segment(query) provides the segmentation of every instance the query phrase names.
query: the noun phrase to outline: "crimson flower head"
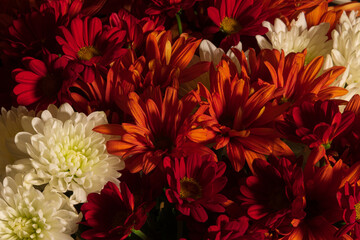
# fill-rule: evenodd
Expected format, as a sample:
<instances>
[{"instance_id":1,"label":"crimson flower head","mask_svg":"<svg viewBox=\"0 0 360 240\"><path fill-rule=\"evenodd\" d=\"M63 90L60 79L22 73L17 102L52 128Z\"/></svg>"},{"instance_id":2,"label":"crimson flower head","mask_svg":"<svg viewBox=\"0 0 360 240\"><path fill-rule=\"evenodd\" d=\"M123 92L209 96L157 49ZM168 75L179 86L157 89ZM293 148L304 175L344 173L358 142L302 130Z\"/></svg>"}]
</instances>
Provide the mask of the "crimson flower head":
<instances>
[{"instance_id":1,"label":"crimson flower head","mask_svg":"<svg viewBox=\"0 0 360 240\"><path fill-rule=\"evenodd\" d=\"M170 16L173 17L181 10L185 10L190 8L198 1L203 1L201 0L151 0L153 4L153 5L146 10L146 14L151 15L158 15L164 13L165 13Z\"/></svg>"},{"instance_id":2,"label":"crimson flower head","mask_svg":"<svg viewBox=\"0 0 360 240\"><path fill-rule=\"evenodd\" d=\"M117 27L121 29L126 31L126 43L130 48L134 49L138 49L145 41L147 34L153 31L161 31L165 29L163 25L163 21L160 20L160 18L154 18L153 20L148 17L143 18L140 20L135 17L123 9L120 9L118 13L112 13L109 20L111 27Z\"/></svg>"},{"instance_id":3,"label":"crimson flower head","mask_svg":"<svg viewBox=\"0 0 360 240\"><path fill-rule=\"evenodd\" d=\"M49 104L61 104L66 100L69 88L76 79L83 68L81 65L71 64L68 59L54 54L47 53L45 56L43 61L30 57L25 57L22 61L25 67L24 69L17 68L12 72L17 83L18 83L12 91L17 95L17 103L20 105L35 107L39 110L47 108Z\"/></svg>"},{"instance_id":4,"label":"crimson flower head","mask_svg":"<svg viewBox=\"0 0 360 240\"><path fill-rule=\"evenodd\" d=\"M349 182L351 185L356 183L356 179L358 179L360 168L360 164L357 164L350 167L343 163L342 160L338 160L334 165L328 164L322 167L309 168L305 165L304 174L304 182L305 190L306 206L304 209L306 216L299 222L297 226L293 226L290 233L283 238L285 240L297 239L320 240L338 240L339 238L335 236L338 229L333 225L343 219L343 209L339 206L337 196L339 189L343 187L346 182ZM308 159L307 164L313 165L313 161ZM348 240L352 238L344 238Z\"/></svg>"},{"instance_id":5,"label":"crimson flower head","mask_svg":"<svg viewBox=\"0 0 360 240\"><path fill-rule=\"evenodd\" d=\"M331 146L332 140L347 129L352 123L355 117L354 113L348 111L343 113L339 112L338 105L333 101L318 101L314 103L308 102L304 102L299 106L294 108L284 117L284 121L278 122L277 129L291 140L304 143L311 148L315 148L323 145L328 150Z\"/></svg>"},{"instance_id":6,"label":"crimson flower head","mask_svg":"<svg viewBox=\"0 0 360 240\"><path fill-rule=\"evenodd\" d=\"M228 36L222 41L220 46L225 46L226 41L230 41L230 44L226 44L226 46L235 46L239 41L241 35L252 36L265 34L268 30L262 26L262 22L266 19L267 15L268 15L264 8L261 0L214 0L214 6L207 9L209 18L217 25L209 28L206 30L210 33L215 33L220 31L226 34Z\"/></svg>"},{"instance_id":7,"label":"crimson flower head","mask_svg":"<svg viewBox=\"0 0 360 240\"><path fill-rule=\"evenodd\" d=\"M303 176L301 168L291 163L288 159L284 158L278 159L274 157L269 157L270 162L259 159L253 161L254 176L247 177L245 184L241 186L240 190L241 194L239 198L242 202L243 206L247 207L247 213L252 219L261 221L263 225L272 229L282 226L286 226L293 222L304 218L306 213L302 210L305 208L305 193Z\"/></svg>"},{"instance_id":8,"label":"crimson flower head","mask_svg":"<svg viewBox=\"0 0 360 240\"><path fill-rule=\"evenodd\" d=\"M62 49L66 57L84 65L84 81L91 82L95 79L95 66L101 69L107 67L112 62L121 56L126 53L126 49L121 48L123 44L123 40L126 33L114 28L108 30L104 28L100 19L98 18L91 18L87 17L81 20L79 17L71 21L69 29L62 26L60 29L63 33L63 37L57 36L56 38L58 42L62 47Z\"/></svg>"},{"instance_id":9,"label":"crimson flower head","mask_svg":"<svg viewBox=\"0 0 360 240\"><path fill-rule=\"evenodd\" d=\"M26 15L21 15L17 18L13 20L11 25L9 26L7 35L3 36L6 40L7 46L1 50L7 55L19 57L21 58L27 56L37 56L41 55L43 48L50 49L52 52L61 51L55 39L56 32L58 28L58 26L52 13L46 12L39 12L34 10L30 13L24 14Z\"/></svg>"},{"instance_id":10,"label":"crimson flower head","mask_svg":"<svg viewBox=\"0 0 360 240\"><path fill-rule=\"evenodd\" d=\"M354 182L353 186L348 182L346 182L343 188L340 189L337 193L337 199L340 206L343 210L343 219L346 224L342 227L341 227L337 233L338 238L339 237L349 232L352 232L351 236L355 239L360 239L360 190L358 184Z\"/></svg>"},{"instance_id":11,"label":"crimson flower head","mask_svg":"<svg viewBox=\"0 0 360 240\"><path fill-rule=\"evenodd\" d=\"M87 199L88 201L81 206L81 210L84 215L85 221L80 223L92 228L81 233L82 238L90 240L97 240L101 239L108 240L124 240L131 232L132 228L139 230L145 222L147 217L141 205L135 209L134 202L134 197L124 182L120 182L120 189L113 182L108 182L102 190L100 194L96 193L90 193Z\"/></svg>"},{"instance_id":12,"label":"crimson flower head","mask_svg":"<svg viewBox=\"0 0 360 240\"><path fill-rule=\"evenodd\" d=\"M176 209L180 211L183 215L190 216L195 220L200 222L204 222L209 218L205 209L214 212L224 212L225 210L223 204L228 200L225 196L219 193L224 187L227 181L226 177L223 176L226 166L224 162L216 162L213 156L209 155L202 156L194 154L186 158L186 160L183 158L180 159L176 158L174 160L168 157L164 158L164 166L169 187L166 191L166 195L169 202L176 204Z\"/></svg>"},{"instance_id":13,"label":"crimson flower head","mask_svg":"<svg viewBox=\"0 0 360 240\"><path fill-rule=\"evenodd\" d=\"M248 220L248 218L244 216L237 219L231 219L227 216L225 215L221 215L217 218L216 223L216 225L210 226L208 229L208 235L207 240L235 240L244 239L242 238L241 238L245 233L249 225Z\"/></svg>"}]
</instances>

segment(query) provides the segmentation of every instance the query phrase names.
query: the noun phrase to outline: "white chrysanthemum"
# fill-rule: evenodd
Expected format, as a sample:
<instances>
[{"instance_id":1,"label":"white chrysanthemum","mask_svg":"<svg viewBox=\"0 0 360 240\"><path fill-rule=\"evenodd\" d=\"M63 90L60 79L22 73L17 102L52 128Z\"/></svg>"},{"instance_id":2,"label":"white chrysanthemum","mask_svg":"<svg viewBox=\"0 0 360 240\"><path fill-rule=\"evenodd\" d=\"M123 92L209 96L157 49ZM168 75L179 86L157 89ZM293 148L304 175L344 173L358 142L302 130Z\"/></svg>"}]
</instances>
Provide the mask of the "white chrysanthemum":
<instances>
[{"instance_id":1,"label":"white chrysanthemum","mask_svg":"<svg viewBox=\"0 0 360 240\"><path fill-rule=\"evenodd\" d=\"M13 107L8 111L3 108L1 109L0 124L0 133L1 131L0 138L0 181L5 177L5 169L6 165L14 163L15 160L22 159L28 155L19 150L16 146L14 139L16 134L24 130L21 123L23 118L31 119L35 115L34 111L28 111L25 107L21 106L17 108Z\"/></svg>"},{"instance_id":2,"label":"white chrysanthemum","mask_svg":"<svg viewBox=\"0 0 360 240\"><path fill-rule=\"evenodd\" d=\"M220 62L222 58L225 53L223 49L221 48L217 48L213 43L208 40L203 40L200 45L199 48L200 61L206 61L213 62L214 66L217 66ZM240 64L234 53L233 53L231 49L229 49L226 54L235 64L239 72L240 72ZM242 51L242 43L240 42L235 46L234 46L230 48L235 48L239 50L240 51Z\"/></svg>"},{"instance_id":3,"label":"white chrysanthemum","mask_svg":"<svg viewBox=\"0 0 360 240\"><path fill-rule=\"evenodd\" d=\"M76 113L69 104L63 104L58 110L53 104L46 110L42 112L41 117L36 117L32 119L31 123L35 133L27 132L21 132L16 135L15 140L17 147L22 151L28 153L30 157L16 161L15 164L8 168L8 173L17 172L21 172L25 174L25 181L30 184L37 185L48 184L49 187L59 192L63 192L72 191L73 193L70 198L73 203L85 202L88 193L100 191L105 184L109 181L119 184L117 179L120 175L118 171L124 168L124 162L116 156L108 154L105 144L109 137L91 130L96 126L106 124L107 120L104 112L94 112L87 116L82 113Z\"/></svg>"},{"instance_id":4,"label":"white chrysanthemum","mask_svg":"<svg viewBox=\"0 0 360 240\"><path fill-rule=\"evenodd\" d=\"M29 188L22 185L18 176L15 180L9 177L5 177L2 185L0 182L0 239L13 240L72 240L71 234L75 233L77 229L77 223L81 218L73 207L69 204L69 200L64 195L46 190L43 193L33 187Z\"/></svg>"},{"instance_id":5,"label":"white chrysanthemum","mask_svg":"<svg viewBox=\"0 0 360 240\"><path fill-rule=\"evenodd\" d=\"M350 100L353 95L359 93L360 89L360 18L356 17L357 13L353 11L348 15L344 12L340 18L338 23L336 27L332 32L333 44L333 49L331 50L331 54L328 55L324 64L325 69L329 68L333 66L345 66L346 70L343 74L334 81L333 85L336 86L344 87L350 92L341 98L345 100Z\"/></svg>"},{"instance_id":6,"label":"white chrysanthemum","mask_svg":"<svg viewBox=\"0 0 360 240\"><path fill-rule=\"evenodd\" d=\"M279 19L275 19L274 25L266 21L263 22L263 26L270 30L265 34L269 40L269 42L265 37L258 35L256 37L258 44L261 49L276 49L280 51L283 50L285 55L291 52L302 52L306 47L307 51L306 60L307 63L318 56L325 56L331 51L332 41L328 39L327 34L330 26L329 23L322 23L316 26L313 26L308 30L306 19L303 12L299 14L297 21L293 20L290 25L290 31L284 22Z\"/></svg>"}]
</instances>

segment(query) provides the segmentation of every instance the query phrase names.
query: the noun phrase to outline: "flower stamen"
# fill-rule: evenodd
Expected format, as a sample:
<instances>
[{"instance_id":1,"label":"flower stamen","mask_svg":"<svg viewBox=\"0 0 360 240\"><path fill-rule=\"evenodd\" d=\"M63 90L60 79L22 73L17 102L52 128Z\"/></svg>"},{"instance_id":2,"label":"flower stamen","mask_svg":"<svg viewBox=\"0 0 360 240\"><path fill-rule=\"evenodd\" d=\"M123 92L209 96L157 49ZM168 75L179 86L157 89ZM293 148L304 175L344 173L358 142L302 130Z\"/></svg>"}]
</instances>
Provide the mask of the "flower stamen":
<instances>
[{"instance_id":1,"label":"flower stamen","mask_svg":"<svg viewBox=\"0 0 360 240\"><path fill-rule=\"evenodd\" d=\"M77 52L77 54L80 60L84 60L89 61L95 56L100 56L100 53L95 47L91 46L86 46L86 47L79 48L81 49Z\"/></svg>"},{"instance_id":2,"label":"flower stamen","mask_svg":"<svg viewBox=\"0 0 360 240\"><path fill-rule=\"evenodd\" d=\"M234 18L224 17L224 18L220 24L220 30L228 34L233 34L239 32L242 28L240 24Z\"/></svg>"},{"instance_id":3,"label":"flower stamen","mask_svg":"<svg viewBox=\"0 0 360 240\"><path fill-rule=\"evenodd\" d=\"M202 194L202 190L200 185L199 184L195 179L186 177L183 177L180 181L180 196L182 199L187 198L191 198L195 200L201 198Z\"/></svg>"}]
</instances>

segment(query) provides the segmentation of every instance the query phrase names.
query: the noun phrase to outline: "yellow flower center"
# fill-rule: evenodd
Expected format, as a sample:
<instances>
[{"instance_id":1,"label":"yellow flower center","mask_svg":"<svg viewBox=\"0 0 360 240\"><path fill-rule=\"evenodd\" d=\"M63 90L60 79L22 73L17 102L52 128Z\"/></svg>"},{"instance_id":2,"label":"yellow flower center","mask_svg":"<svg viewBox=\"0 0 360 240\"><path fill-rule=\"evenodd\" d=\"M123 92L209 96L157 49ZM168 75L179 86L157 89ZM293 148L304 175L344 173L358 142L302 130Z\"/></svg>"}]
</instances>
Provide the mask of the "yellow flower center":
<instances>
[{"instance_id":1,"label":"yellow flower center","mask_svg":"<svg viewBox=\"0 0 360 240\"><path fill-rule=\"evenodd\" d=\"M82 47L77 53L78 56L80 60L84 60L88 61L92 59L95 56L100 56L100 53L95 47L91 46L85 46L87 47Z\"/></svg>"},{"instance_id":2,"label":"yellow flower center","mask_svg":"<svg viewBox=\"0 0 360 240\"><path fill-rule=\"evenodd\" d=\"M355 204L354 209L355 207L356 215L356 220L360 220L360 202L356 203L358 204Z\"/></svg>"},{"instance_id":3,"label":"yellow flower center","mask_svg":"<svg viewBox=\"0 0 360 240\"><path fill-rule=\"evenodd\" d=\"M197 181L192 178L185 177L180 180L180 196L182 199L187 198L197 199L201 198L201 187Z\"/></svg>"},{"instance_id":4,"label":"yellow flower center","mask_svg":"<svg viewBox=\"0 0 360 240\"><path fill-rule=\"evenodd\" d=\"M240 24L233 18L225 17L220 24L220 30L228 34L231 34L239 32L242 28Z\"/></svg>"}]
</instances>

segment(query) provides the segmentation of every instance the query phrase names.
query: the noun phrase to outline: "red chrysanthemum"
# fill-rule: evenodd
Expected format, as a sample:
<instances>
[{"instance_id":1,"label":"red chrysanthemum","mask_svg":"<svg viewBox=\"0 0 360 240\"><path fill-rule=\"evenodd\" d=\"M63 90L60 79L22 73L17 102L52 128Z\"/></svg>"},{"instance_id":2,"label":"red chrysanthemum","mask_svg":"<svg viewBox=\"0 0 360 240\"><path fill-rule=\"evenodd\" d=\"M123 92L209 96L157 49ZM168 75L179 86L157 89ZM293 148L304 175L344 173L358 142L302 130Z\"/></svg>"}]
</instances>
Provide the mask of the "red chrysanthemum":
<instances>
[{"instance_id":1,"label":"red chrysanthemum","mask_svg":"<svg viewBox=\"0 0 360 240\"><path fill-rule=\"evenodd\" d=\"M305 218L300 221L297 227L293 227L290 233L283 238L285 240L299 239L318 240L335 240L340 239L335 236L337 229L333 224L334 224L342 220L342 216L343 210L339 207L337 199L337 192L347 181L352 184L358 179L360 168L360 164L355 165L350 168L340 160L333 166L328 164L320 168L318 167L311 169L305 166L304 177L304 181L306 202L306 206L304 210L306 214ZM307 164L312 165L313 160L308 160Z\"/></svg>"},{"instance_id":2,"label":"red chrysanthemum","mask_svg":"<svg viewBox=\"0 0 360 240\"><path fill-rule=\"evenodd\" d=\"M343 219L346 224L340 229L336 235L339 237L349 232L351 236L355 239L360 239L360 190L358 185L356 182L352 187L347 181L342 189L340 189L337 194L337 199L340 206L343 210Z\"/></svg>"},{"instance_id":3,"label":"red chrysanthemum","mask_svg":"<svg viewBox=\"0 0 360 240\"><path fill-rule=\"evenodd\" d=\"M124 182L120 182L120 190L117 185L111 182L108 182L101 191L101 193L90 193L87 198L88 201L81 206L81 210L84 215L85 221L80 223L90 227L91 229L84 231L81 235L82 238L90 240L97 240L101 239L108 240L125 240L133 228L139 230L145 222L147 217L144 209L140 205L135 209L133 196Z\"/></svg>"},{"instance_id":4,"label":"red chrysanthemum","mask_svg":"<svg viewBox=\"0 0 360 240\"><path fill-rule=\"evenodd\" d=\"M252 36L265 34L268 30L262 26L262 22L267 18L268 14L263 7L262 1L258 0L214 0L214 7L208 7L208 15L211 20L218 26L216 27L214 26L207 29L207 32L211 33L215 33L221 31L228 35L222 42L220 46L226 50L231 46L235 46L239 41L241 35Z\"/></svg>"},{"instance_id":5,"label":"red chrysanthemum","mask_svg":"<svg viewBox=\"0 0 360 240\"><path fill-rule=\"evenodd\" d=\"M169 202L176 204L176 209L184 215L189 216L200 222L204 222L209 218L205 209L214 212L224 212L225 210L223 204L228 200L225 196L219 193L224 187L227 181L226 177L223 176L226 166L224 162L216 162L213 156L209 155L202 156L194 154L187 157L185 161L184 157L180 159L176 158L174 160L168 157L164 158L164 167L166 172L167 180L169 187L166 191L166 195Z\"/></svg>"},{"instance_id":6,"label":"red chrysanthemum","mask_svg":"<svg viewBox=\"0 0 360 240\"><path fill-rule=\"evenodd\" d=\"M34 10L30 13L20 16L16 19L14 19L11 25L8 29L8 34L5 36L7 45L2 49L5 54L22 58L26 56L32 56L36 57L41 55L43 48L47 49L51 49L52 53L57 53L61 50L56 41L55 36L57 32L58 26L52 13L46 12L38 12Z\"/></svg>"},{"instance_id":7,"label":"red chrysanthemum","mask_svg":"<svg viewBox=\"0 0 360 240\"><path fill-rule=\"evenodd\" d=\"M283 158L279 159L273 157L269 157L269 162L259 159L253 161L254 176L251 176L246 179L246 183L240 187L241 196L238 198L242 201L242 205L247 207L247 212L250 217L255 220L260 221L262 225L271 229L279 229L292 223L297 222L305 217L305 213L303 210L305 206L305 193L303 176L301 168L293 164L287 159Z\"/></svg>"},{"instance_id":8,"label":"red chrysanthemum","mask_svg":"<svg viewBox=\"0 0 360 240\"><path fill-rule=\"evenodd\" d=\"M159 88L156 88L148 95L151 96L142 100L135 92L129 94L128 108L130 112L136 123L113 124L98 126L94 130L105 134L118 135L122 138L118 140L111 140L107 142L107 149L109 153L121 156L125 160L126 168L133 172L137 172L142 171L146 174L153 170L158 164L162 165L162 161L165 156L182 156L194 151L199 152L212 153L211 150L204 146L186 141L186 134L189 128L190 115L194 108L196 103L191 95L186 96L179 100L177 90L171 87L168 87L163 98Z\"/></svg>"},{"instance_id":9,"label":"red chrysanthemum","mask_svg":"<svg viewBox=\"0 0 360 240\"><path fill-rule=\"evenodd\" d=\"M336 102L328 100L329 101L318 101L314 103L304 102L299 106L293 108L284 117L284 121L277 122L276 128L288 139L306 144L312 149L320 149L323 157L325 154L325 150L329 149L334 138L336 137L350 127L355 118L354 113L348 111L341 113Z\"/></svg>"},{"instance_id":10,"label":"red chrysanthemum","mask_svg":"<svg viewBox=\"0 0 360 240\"><path fill-rule=\"evenodd\" d=\"M95 68L102 70L112 62L126 53L126 49L121 48L123 44L123 40L126 34L126 32L114 28L106 29L99 18L91 18L87 17L83 20L78 17L71 21L69 29L64 27L60 27L64 37L57 36L56 39L61 46L64 53L67 58L77 61L85 66L83 77L85 82L92 82L95 78Z\"/></svg>"},{"instance_id":11,"label":"red chrysanthemum","mask_svg":"<svg viewBox=\"0 0 360 240\"><path fill-rule=\"evenodd\" d=\"M85 1L79 0L51 0L45 2L40 5L40 11L43 12L47 12L51 13L54 17L55 21L60 25L67 26L70 20L72 19L79 14L83 6L84 2Z\"/></svg>"},{"instance_id":12,"label":"red chrysanthemum","mask_svg":"<svg viewBox=\"0 0 360 240\"><path fill-rule=\"evenodd\" d=\"M342 159L345 162L350 165L350 166L359 161L360 157L360 96L356 93L347 104L343 112L353 112L355 115L355 119L350 127L336 138L334 140L332 146L333 153L330 154L334 157Z\"/></svg>"},{"instance_id":13,"label":"red chrysanthemum","mask_svg":"<svg viewBox=\"0 0 360 240\"><path fill-rule=\"evenodd\" d=\"M44 61L43 61L29 57L25 57L22 61L26 69L17 69L13 70L14 79L18 83L12 91L17 95L17 104L37 108L37 110L46 109L49 104L61 104L69 97L67 96L69 88L79 75L83 68L81 65L69 64L68 59L54 54L46 53Z\"/></svg>"},{"instance_id":14,"label":"red chrysanthemum","mask_svg":"<svg viewBox=\"0 0 360 240\"><path fill-rule=\"evenodd\" d=\"M243 79L239 79L236 73L234 76L225 60L222 60L216 71L211 67L210 76L210 91L204 86L200 82L198 92L199 94L198 99L202 98L206 100L198 110L199 115L196 122L199 127L195 128L189 132L189 137L193 142L214 143L215 150L226 147L227 153L232 165L236 171L240 171L247 161L250 168L252 167L252 161L256 158L260 158L265 159L265 155L291 155L292 153L288 146L280 140L278 134L269 124L284 111L284 106L273 106L270 101L274 98L275 86L273 85L264 86L256 91L250 87L249 82Z\"/></svg>"},{"instance_id":15,"label":"red chrysanthemum","mask_svg":"<svg viewBox=\"0 0 360 240\"><path fill-rule=\"evenodd\" d=\"M172 17L173 17L181 10L185 10L190 8L198 1L203 1L201 0L151 0L153 4L153 5L148 8L145 12L149 15L158 15L164 13Z\"/></svg>"},{"instance_id":16,"label":"red chrysanthemum","mask_svg":"<svg viewBox=\"0 0 360 240\"><path fill-rule=\"evenodd\" d=\"M208 229L208 235L207 240L236 240L247 239L242 237L245 233L247 229L249 224L248 222L248 218L244 217L244 216L237 219L231 219L227 216L225 215L221 215L217 218L216 223L216 225L210 226Z\"/></svg>"},{"instance_id":17,"label":"red chrysanthemum","mask_svg":"<svg viewBox=\"0 0 360 240\"><path fill-rule=\"evenodd\" d=\"M137 50L143 45L148 34L153 31L163 31L164 27L163 25L164 21L161 21L160 18L156 18L153 20L147 17L143 18L140 20L135 17L123 9L122 9L117 13L112 13L109 20L111 27L117 27L127 32L126 39L126 45L131 48Z\"/></svg>"}]
</instances>

